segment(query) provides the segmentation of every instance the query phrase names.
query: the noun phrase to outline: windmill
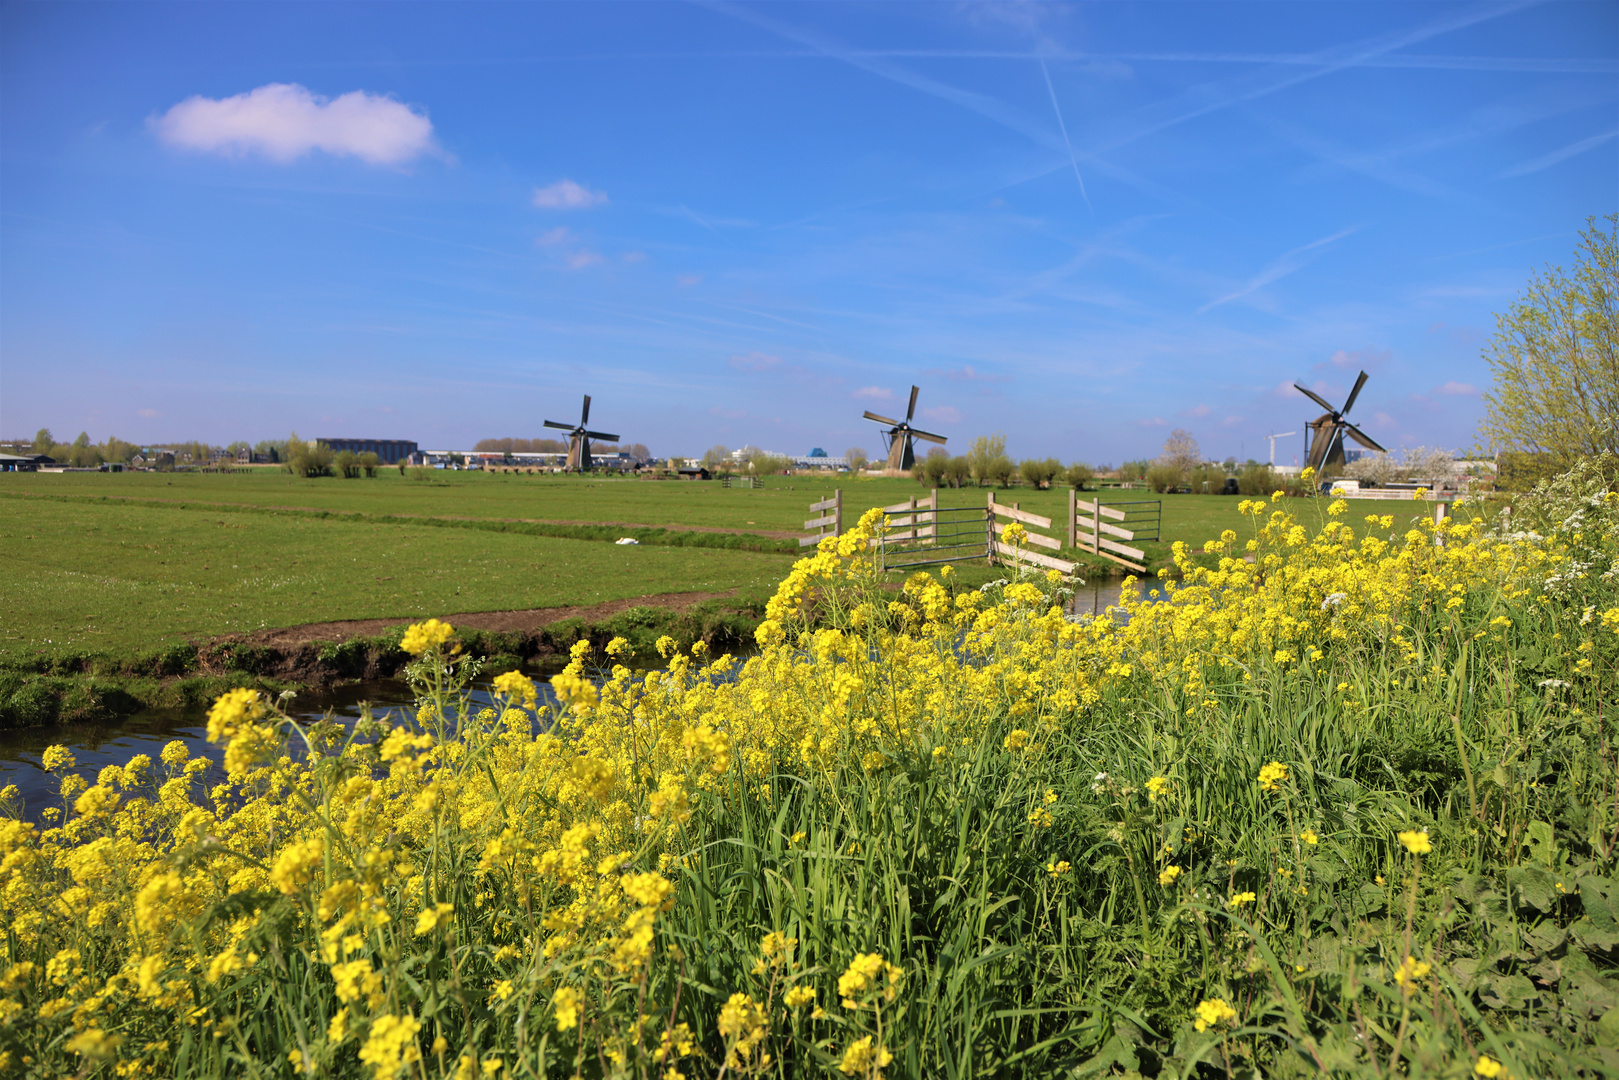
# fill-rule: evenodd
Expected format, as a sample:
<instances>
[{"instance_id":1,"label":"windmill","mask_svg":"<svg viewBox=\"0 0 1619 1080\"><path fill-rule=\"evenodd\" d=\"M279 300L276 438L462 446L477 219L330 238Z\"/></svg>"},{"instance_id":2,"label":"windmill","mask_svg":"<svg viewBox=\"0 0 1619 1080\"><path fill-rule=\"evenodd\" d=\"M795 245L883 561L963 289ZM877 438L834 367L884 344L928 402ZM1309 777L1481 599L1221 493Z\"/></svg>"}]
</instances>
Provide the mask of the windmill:
<instances>
[{"instance_id":1,"label":"windmill","mask_svg":"<svg viewBox=\"0 0 1619 1080\"><path fill-rule=\"evenodd\" d=\"M543 426L569 431L569 447L566 468L570 471L589 471L593 466L589 440L596 439L617 443L620 436L587 430L591 399L589 395L584 395L580 422L576 425L545 420Z\"/></svg>"},{"instance_id":2,"label":"windmill","mask_svg":"<svg viewBox=\"0 0 1619 1080\"><path fill-rule=\"evenodd\" d=\"M890 426L884 434L889 446L887 468L892 470L907 471L915 464L914 439L922 439L943 445L947 442L945 437L913 429L910 422L914 416L919 388L913 384L905 421L897 421L868 411L864 412L864 418Z\"/></svg>"},{"instance_id":3,"label":"windmill","mask_svg":"<svg viewBox=\"0 0 1619 1080\"><path fill-rule=\"evenodd\" d=\"M1367 448L1383 452L1383 448L1344 418L1355 402L1369 376L1362 370L1342 409L1336 410L1325 400L1311 391L1295 383L1296 388L1328 411L1307 425L1306 463L1318 473L1330 465L1342 465L1345 459L1343 440L1346 435Z\"/></svg>"}]
</instances>

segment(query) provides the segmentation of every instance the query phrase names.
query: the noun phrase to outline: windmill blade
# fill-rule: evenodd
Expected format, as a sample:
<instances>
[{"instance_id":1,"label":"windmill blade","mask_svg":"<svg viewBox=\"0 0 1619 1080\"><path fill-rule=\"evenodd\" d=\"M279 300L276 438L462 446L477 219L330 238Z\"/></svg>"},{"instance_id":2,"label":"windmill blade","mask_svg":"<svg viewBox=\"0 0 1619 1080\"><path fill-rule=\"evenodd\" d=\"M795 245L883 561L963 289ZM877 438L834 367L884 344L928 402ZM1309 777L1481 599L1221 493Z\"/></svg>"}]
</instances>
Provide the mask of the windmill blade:
<instances>
[{"instance_id":1,"label":"windmill blade","mask_svg":"<svg viewBox=\"0 0 1619 1080\"><path fill-rule=\"evenodd\" d=\"M588 419L591 399L589 395L584 395L582 413L580 423L581 428L588 423Z\"/></svg>"},{"instance_id":2,"label":"windmill blade","mask_svg":"<svg viewBox=\"0 0 1619 1080\"><path fill-rule=\"evenodd\" d=\"M1375 451L1387 453L1385 449L1353 425L1345 423L1341 426L1347 434L1362 446Z\"/></svg>"},{"instance_id":3,"label":"windmill blade","mask_svg":"<svg viewBox=\"0 0 1619 1080\"><path fill-rule=\"evenodd\" d=\"M946 437L913 429L910 433L914 438L921 439L943 445L947 442Z\"/></svg>"},{"instance_id":4,"label":"windmill blade","mask_svg":"<svg viewBox=\"0 0 1619 1080\"><path fill-rule=\"evenodd\" d=\"M546 427L570 431L574 431L577 425L562 423L547 420L542 423Z\"/></svg>"},{"instance_id":5,"label":"windmill blade","mask_svg":"<svg viewBox=\"0 0 1619 1080\"><path fill-rule=\"evenodd\" d=\"M864 418L893 426L897 428L900 422L874 413L866 410L863 414Z\"/></svg>"},{"instance_id":6,"label":"windmill blade","mask_svg":"<svg viewBox=\"0 0 1619 1080\"><path fill-rule=\"evenodd\" d=\"M908 423L914 416L915 409L919 391L919 387L912 385L906 419Z\"/></svg>"},{"instance_id":7,"label":"windmill blade","mask_svg":"<svg viewBox=\"0 0 1619 1080\"><path fill-rule=\"evenodd\" d=\"M1328 411L1329 415L1334 413L1335 411L1329 403L1315 393L1296 383L1294 387Z\"/></svg>"},{"instance_id":8,"label":"windmill blade","mask_svg":"<svg viewBox=\"0 0 1619 1080\"><path fill-rule=\"evenodd\" d=\"M1335 414L1329 412L1307 423L1307 427L1318 429L1335 421Z\"/></svg>"},{"instance_id":9,"label":"windmill blade","mask_svg":"<svg viewBox=\"0 0 1619 1080\"><path fill-rule=\"evenodd\" d=\"M620 440L620 436L613 434L609 434L592 431L585 431L581 433L587 438L616 443Z\"/></svg>"},{"instance_id":10,"label":"windmill blade","mask_svg":"<svg viewBox=\"0 0 1619 1080\"><path fill-rule=\"evenodd\" d=\"M1352 407L1362 388L1370 376L1364 371L1361 371L1357 380L1339 415L1347 414Z\"/></svg>"}]
</instances>

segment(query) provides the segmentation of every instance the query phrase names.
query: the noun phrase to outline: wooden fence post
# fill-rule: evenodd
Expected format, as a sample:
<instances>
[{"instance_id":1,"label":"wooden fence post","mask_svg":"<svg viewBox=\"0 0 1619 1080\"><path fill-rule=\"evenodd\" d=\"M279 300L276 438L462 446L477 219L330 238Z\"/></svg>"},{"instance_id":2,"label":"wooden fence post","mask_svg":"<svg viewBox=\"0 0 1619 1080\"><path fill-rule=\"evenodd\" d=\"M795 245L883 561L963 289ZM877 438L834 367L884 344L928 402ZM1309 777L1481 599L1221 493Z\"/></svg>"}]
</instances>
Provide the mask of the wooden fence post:
<instances>
[{"instance_id":1,"label":"wooden fence post","mask_svg":"<svg viewBox=\"0 0 1619 1080\"><path fill-rule=\"evenodd\" d=\"M1093 526L1094 526L1091 546L1093 554L1100 552L1101 528L1101 508L1099 496L1092 503Z\"/></svg>"},{"instance_id":2,"label":"wooden fence post","mask_svg":"<svg viewBox=\"0 0 1619 1080\"><path fill-rule=\"evenodd\" d=\"M841 489L835 489L834 495L835 505L833 509L834 523L833 536L842 536L844 531L843 524L843 516L842 493Z\"/></svg>"},{"instance_id":3,"label":"wooden fence post","mask_svg":"<svg viewBox=\"0 0 1619 1080\"><path fill-rule=\"evenodd\" d=\"M1077 549L1077 490L1071 486L1068 491L1068 510L1067 547L1071 550Z\"/></svg>"}]
</instances>

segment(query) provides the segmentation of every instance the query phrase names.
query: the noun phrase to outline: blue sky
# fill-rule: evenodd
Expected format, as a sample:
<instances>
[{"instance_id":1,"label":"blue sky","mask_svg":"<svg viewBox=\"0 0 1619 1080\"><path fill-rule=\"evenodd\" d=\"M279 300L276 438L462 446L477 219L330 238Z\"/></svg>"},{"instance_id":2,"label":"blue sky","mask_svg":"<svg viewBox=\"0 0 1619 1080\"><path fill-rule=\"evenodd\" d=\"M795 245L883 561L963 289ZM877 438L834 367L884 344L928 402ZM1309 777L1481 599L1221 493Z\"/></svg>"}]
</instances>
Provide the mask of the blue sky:
<instances>
[{"instance_id":1,"label":"blue sky","mask_svg":"<svg viewBox=\"0 0 1619 1080\"><path fill-rule=\"evenodd\" d=\"M919 382L919 422L962 452L974 435L1005 431L1011 454L1105 463L1154 454L1173 427L1189 428L1210 456L1266 456L1266 434L1297 430L1314 413L1292 380L1340 400L1361 367L1373 376L1350 417L1387 446L1471 445L1489 375L1479 350L1537 266L1568 262L1586 217L1619 209L1619 6L1610 3L596 4L6 4L0 7L0 434L232 441L300 434L408 438L440 448L498 435L533 437L593 394L592 424L667 454L750 443L784 451L882 447L862 409L891 414ZM1279 464L1301 453L1295 437L1277 447Z\"/></svg>"}]
</instances>

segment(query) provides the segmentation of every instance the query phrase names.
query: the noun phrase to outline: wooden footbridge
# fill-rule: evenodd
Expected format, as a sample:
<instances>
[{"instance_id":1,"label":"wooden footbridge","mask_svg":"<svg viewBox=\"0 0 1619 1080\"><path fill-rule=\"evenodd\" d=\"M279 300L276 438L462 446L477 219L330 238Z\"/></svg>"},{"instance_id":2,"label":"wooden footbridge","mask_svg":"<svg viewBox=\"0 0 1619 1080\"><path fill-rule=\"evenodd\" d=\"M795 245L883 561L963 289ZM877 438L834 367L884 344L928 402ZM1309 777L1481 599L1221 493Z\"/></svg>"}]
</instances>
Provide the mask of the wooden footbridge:
<instances>
[{"instance_id":1,"label":"wooden footbridge","mask_svg":"<svg viewBox=\"0 0 1619 1080\"><path fill-rule=\"evenodd\" d=\"M991 566L998 562L1055 570L1072 577L1076 563L1058 556L1064 550L1084 552L1110 560L1138 573L1145 573L1146 552L1123 541L1161 539L1161 501L1153 500L1103 505L1100 499L1080 500L1076 491L1069 491L1066 530L1062 537L1055 536L1053 519L1021 510L1019 503L1001 503L990 490L985 506L942 507L937 488L927 497L883 507L884 521L870 542L883 569L903 569L984 559ZM842 489L809 507L814 517L805 522L805 530L815 530L799 540L802 547L846 531ZM1013 524L1021 526L1022 538L1013 544L1004 538Z\"/></svg>"}]
</instances>

